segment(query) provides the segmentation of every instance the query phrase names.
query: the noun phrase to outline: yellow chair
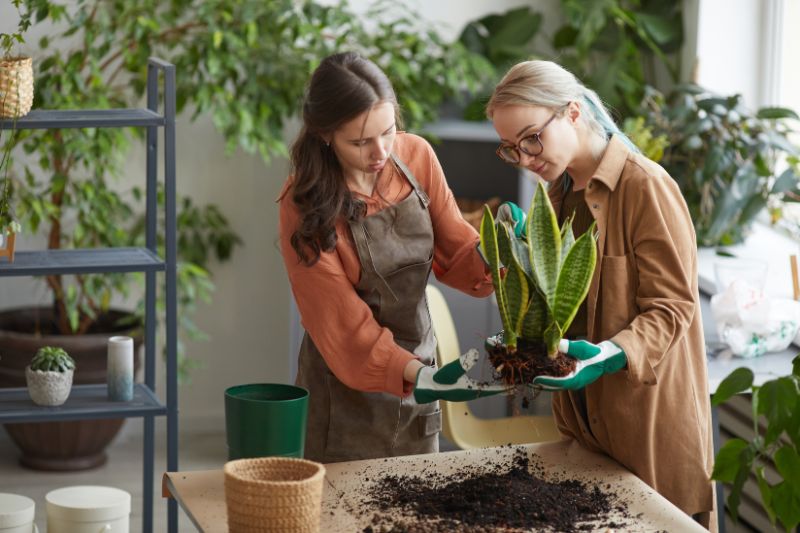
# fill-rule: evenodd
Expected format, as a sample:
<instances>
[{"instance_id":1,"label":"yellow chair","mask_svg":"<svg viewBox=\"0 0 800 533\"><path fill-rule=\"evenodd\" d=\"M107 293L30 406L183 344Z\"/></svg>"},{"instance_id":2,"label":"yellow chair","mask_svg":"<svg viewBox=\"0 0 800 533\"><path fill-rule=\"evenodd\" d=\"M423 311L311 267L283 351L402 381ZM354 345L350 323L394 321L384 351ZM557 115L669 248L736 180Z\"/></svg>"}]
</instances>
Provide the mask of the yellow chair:
<instances>
[{"instance_id":1,"label":"yellow chair","mask_svg":"<svg viewBox=\"0 0 800 533\"><path fill-rule=\"evenodd\" d=\"M525 415L488 419L476 417L466 402L456 402L440 401L444 436L461 449L467 449L505 445L550 441L562 439L552 416L537 416ZM428 304L437 341L436 360L440 367L457 359L461 354L455 327L446 301L440 290L434 286L428 285L426 291Z\"/></svg>"}]
</instances>

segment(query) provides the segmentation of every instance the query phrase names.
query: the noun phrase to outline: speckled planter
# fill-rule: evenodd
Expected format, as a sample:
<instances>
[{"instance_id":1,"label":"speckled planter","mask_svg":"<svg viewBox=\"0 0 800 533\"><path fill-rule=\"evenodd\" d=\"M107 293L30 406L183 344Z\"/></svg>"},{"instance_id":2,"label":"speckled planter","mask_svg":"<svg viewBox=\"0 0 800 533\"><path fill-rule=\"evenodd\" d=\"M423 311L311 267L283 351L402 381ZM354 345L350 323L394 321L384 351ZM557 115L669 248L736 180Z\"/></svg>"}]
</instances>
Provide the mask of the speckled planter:
<instances>
[{"instance_id":1,"label":"speckled planter","mask_svg":"<svg viewBox=\"0 0 800 533\"><path fill-rule=\"evenodd\" d=\"M73 370L69 370L64 372L32 370L29 365L26 369L26 376L28 391L30 396L34 403L45 406L57 406L63 404L67 399L71 389L73 377Z\"/></svg>"}]
</instances>

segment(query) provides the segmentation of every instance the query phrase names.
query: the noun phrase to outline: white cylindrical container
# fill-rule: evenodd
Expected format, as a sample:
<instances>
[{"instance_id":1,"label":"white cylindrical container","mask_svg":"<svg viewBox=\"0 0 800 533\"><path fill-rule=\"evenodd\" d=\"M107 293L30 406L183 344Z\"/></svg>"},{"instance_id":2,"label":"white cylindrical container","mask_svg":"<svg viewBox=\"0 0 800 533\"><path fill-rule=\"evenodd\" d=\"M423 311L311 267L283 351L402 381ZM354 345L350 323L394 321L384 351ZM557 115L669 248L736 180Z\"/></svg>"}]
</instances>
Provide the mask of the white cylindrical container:
<instances>
[{"instance_id":1,"label":"white cylindrical container","mask_svg":"<svg viewBox=\"0 0 800 533\"><path fill-rule=\"evenodd\" d=\"M107 343L107 374L108 396L111 401L129 401L133 399L134 368L134 347L132 338L125 336L110 337Z\"/></svg>"},{"instance_id":2,"label":"white cylindrical container","mask_svg":"<svg viewBox=\"0 0 800 533\"><path fill-rule=\"evenodd\" d=\"M35 508L35 502L31 499L27 497L15 494L5 493L0 493L0 533L33 533L37 531L34 524Z\"/></svg>"},{"instance_id":3,"label":"white cylindrical container","mask_svg":"<svg viewBox=\"0 0 800 533\"><path fill-rule=\"evenodd\" d=\"M111 487L97 486L72 486L51 491L46 495L47 517L47 533L129 533L129 520L131 500L130 494L123 490Z\"/></svg>"}]
</instances>

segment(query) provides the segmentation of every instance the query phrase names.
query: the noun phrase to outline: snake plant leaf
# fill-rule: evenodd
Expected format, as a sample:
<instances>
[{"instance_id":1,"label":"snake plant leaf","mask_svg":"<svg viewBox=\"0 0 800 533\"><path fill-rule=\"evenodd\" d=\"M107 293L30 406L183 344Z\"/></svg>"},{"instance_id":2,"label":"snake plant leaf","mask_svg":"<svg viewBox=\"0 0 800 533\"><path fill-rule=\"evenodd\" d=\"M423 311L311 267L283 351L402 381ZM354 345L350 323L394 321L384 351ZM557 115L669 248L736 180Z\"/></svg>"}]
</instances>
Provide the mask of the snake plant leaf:
<instances>
[{"instance_id":1,"label":"snake plant leaf","mask_svg":"<svg viewBox=\"0 0 800 533\"><path fill-rule=\"evenodd\" d=\"M514 252L512 248L512 240L515 240L513 230L513 229L509 223L499 221L495 223L496 235L497 233L499 257L501 264L509 269L513 261Z\"/></svg>"},{"instance_id":2,"label":"snake plant leaf","mask_svg":"<svg viewBox=\"0 0 800 533\"><path fill-rule=\"evenodd\" d=\"M555 303L553 311L553 318L563 332L567 330L588 292L596 264L597 256L595 230L595 222L581 237L577 239L564 260L563 266L560 271L555 296Z\"/></svg>"},{"instance_id":3,"label":"snake plant leaf","mask_svg":"<svg viewBox=\"0 0 800 533\"><path fill-rule=\"evenodd\" d=\"M576 241L572 229L572 223L576 214L574 213L565 219L562 225L560 234L562 242L560 260L559 268L563 268L564 261L569 251Z\"/></svg>"},{"instance_id":4,"label":"snake plant leaf","mask_svg":"<svg viewBox=\"0 0 800 533\"><path fill-rule=\"evenodd\" d=\"M559 269L561 249L561 236L555 213L543 185L539 181L528 216L528 239L530 258L536 282L545 296L548 307L552 310Z\"/></svg>"},{"instance_id":5,"label":"snake plant leaf","mask_svg":"<svg viewBox=\"0 0 800 533\"><path fill-rule=\"evenodd\" d=\"M485 258L489 265L501 320L504 328L510 330L511 327L502 279L500 273L500 267L498 241L494 218L489 207L485 205L481 224L480 239L481 249Z\"/></svg>"},{"instance_id":6,"label":"snake plant leaf","mask_svg":"<svg viewBox=\"0 0 800 533\"><path fill-rule=\"evenodd\" d=\"M529 287L527 279L521 267L512 257L512 263L509 267L504 281L509 318L515 338L513 344L516 345L516 339L520 334L527 309L529 301ZM510 342L506 339L506 345Z\"/></svg>"},{"instance_id":7,"label":"snake plant leaf","mask_svg":"<svg viewBox=\"0 0 800 533\"><path fill-rule=\"evenodd\" d=\"M546 346L548 355L551 358L555 358L558 352L558 345L563 335L563 331L553 319L543 333L543 340Z\"/></svg>"},{"instance_id":8,"label":"snake plant leaf","mask_svg":"<svg viewBox=\"0 0 800 533\"><path fill-rule=\"evenodd\" d=\"M521 337L532 340L542 340L543 334L546 324L548 311L544 297L535 286L531 286L529 292L529 303L523 321L521 331Z\"/></svg>"}]
</instances>

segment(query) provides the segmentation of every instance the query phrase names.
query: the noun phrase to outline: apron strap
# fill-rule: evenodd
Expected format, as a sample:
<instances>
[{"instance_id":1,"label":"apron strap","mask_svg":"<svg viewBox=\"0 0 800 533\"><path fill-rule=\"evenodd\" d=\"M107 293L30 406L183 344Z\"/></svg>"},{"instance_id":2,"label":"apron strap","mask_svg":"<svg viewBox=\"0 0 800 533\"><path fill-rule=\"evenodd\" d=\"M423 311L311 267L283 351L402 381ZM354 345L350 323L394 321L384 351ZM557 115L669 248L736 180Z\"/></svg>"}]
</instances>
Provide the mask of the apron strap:
<instances>
[{"instance_id":1,"label":"apron strap","mask_svg":"<svg viewBox=\"0 0 800 533\"><path fill-rule=\"evenodd\" d=\"M396 154L392 153L391 156L393 160L405 176L419 198L422 205L426 210L431 202L428 196L419 184L413 173L411 171L405 164Z\"/></svg>"}]
</instances>

